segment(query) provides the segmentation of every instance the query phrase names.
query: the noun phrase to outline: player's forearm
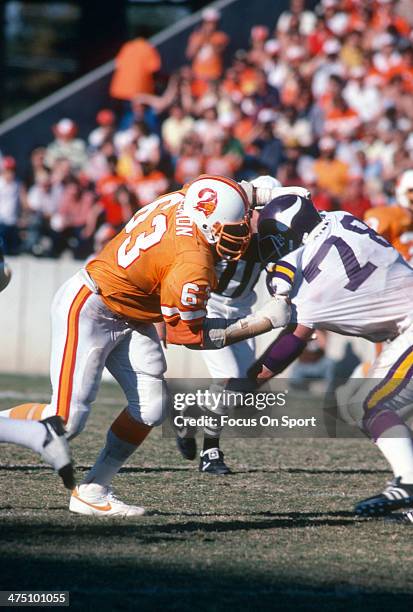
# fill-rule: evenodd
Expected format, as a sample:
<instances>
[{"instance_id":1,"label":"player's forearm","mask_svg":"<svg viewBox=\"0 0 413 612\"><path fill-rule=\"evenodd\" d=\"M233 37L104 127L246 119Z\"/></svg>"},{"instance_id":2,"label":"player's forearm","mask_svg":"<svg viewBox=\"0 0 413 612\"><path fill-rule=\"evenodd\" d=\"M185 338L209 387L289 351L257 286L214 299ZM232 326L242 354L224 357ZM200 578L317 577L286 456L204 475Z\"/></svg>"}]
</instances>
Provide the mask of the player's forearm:
<instances>
[{"instance_id":1,"label":"player's forearm","mask_svg":"<svg viewBox=\"0 0 413 612\"><path fill-rule=\"evenodd\" d=\"M284 195L290 195L292 194L306 198L310 198L310 192L305 188L297 186L279 187L268 188L264 187L256 187L246 181L241 181L240 185L242 186L247 195L251 208L261 208L263 207L275 198Z\"/></svg>"},{"instance_id":2,"label":"player's forearm","mask_svg":"<svg viewBox=\"0 0 413 612\"><path fill-rule=\"evenodd\" d=\"M289 301L284 297L277 296L268 301L260 310L243 318L234 320L226 320L222 319L206 318L204 322L203 333L203 348L208 350L219 349L233 344L262 334L277 328L284 328L289 322L291 314Z\"/></svg>"},{"instance_id":3,"label":"player's forearm","mask_svg":"<svg viewBox=\"0 0 413 612\"><path fill-rule=\"evenodd\" d=\"M307 344L307 340L290 332L279 337L266 351L262 357L253 364L248 372L248 377L263 382L284 371L302 352Z\"/></svg>"}]
</instances>

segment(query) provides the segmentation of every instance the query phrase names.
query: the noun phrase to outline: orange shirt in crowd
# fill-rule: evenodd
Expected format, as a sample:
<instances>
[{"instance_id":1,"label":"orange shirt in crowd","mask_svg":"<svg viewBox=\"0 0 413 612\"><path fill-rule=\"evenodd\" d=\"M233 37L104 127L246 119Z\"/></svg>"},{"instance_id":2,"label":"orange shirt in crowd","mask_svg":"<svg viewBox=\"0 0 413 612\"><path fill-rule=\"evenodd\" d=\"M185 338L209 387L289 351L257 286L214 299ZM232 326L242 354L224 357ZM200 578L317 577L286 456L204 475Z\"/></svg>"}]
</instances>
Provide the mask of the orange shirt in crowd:
<instances>
[{"instance_id":1,"label":"orange shirt in crowd","mask_svg":"<svg viewBox=\"0 0 413 612\"><path fill-rule=\"evenodd\" d=\"M213 254L211 248L197 228L183 212L184 190L166 195L137 212L121 232L115 236L87 266L88 271L99 288L101 298L112 311L134 322L157 322L165 320L167 341L177 344L202 344L202 322L206 316L206 305L209 293L216 285Z\"/></svg>"},{"instance_id":2,"label":"orange shirt in crowd","mask_svg":"<svg viewBox=\"0 0 413 612\"><path fill-rule=\"evenodd\" d=\"M194 179L199 175L203 173L204 161L202 155L182 155L177 159L175 171L175 178L176 182L180 184L184 184Z\"/></svg>"},{"instance_id":3,"label":"orange shirt in crowd","mask_svg":"<svg viewBox=\"0 0 413 612\"><path fill-rule=\"evenodd\" d=\"M314 162L313 171L316 177L318 186L322 189L325 189L331 195L339 197L343 195L347 186L349 178L347 164L337 159L327 160L320 158Z\"/></svg>"},{"instance_id":4,"label":"orange shirt in crowd","mask_svg":"<svg viewBox=\"0 0 413 612\"><path fill-rule=\"evenodd\" d=\"M346 136L350 135L359 127L361 122L359 116L353 109L349 108L343 111L337 108L333 108L326 114L325 131L331 134L333 133L342 136Z\"/></svg>"},{"instance_id":5,"label":"orange shirt in crowd","mask_svg":"<svg viewBox=\"0 0 413 612\"><path fill-rule=\"evenodd\" d=\"M125 43L120 50L115 61L115 70L110 87L110 95L115 98L125 100L130 100L140 93L154 93L154 74L161 68L161 59L159 53L149 42L142 38L137 38L135 40Z\"/></svg>"},{"instance_id":6,"label":"orange shirt in crowd","mask_svg":"<svg viewBox=\"0 0 413 612\"><path fill-rule=\"evenodd\" d=\"M114 195L118 187L124 184L124 180L120 176L116 175L104 175L96 184L96 193L100 196L99 200L105 211L107 222L114 226L120 225L123 221L122 207L119 204L115 199Z\"/></svg>"},{"instance_id":7,"label":"orange shirt in crowd","mask_svg":"<svg viewBox=\"0 0 413 612\"><path fill-rule=\"evenodd\" d=\"M168 181L164 173L159 170L153 169L148 175L135 178L129 184L135 192L140 206L145 206L153 201L161 195L168 187Z\"/></svg>"},{"instance_id":8,"label":"orange shirt in crowd","mask_svg":"<svg viewBox=\"0 0 413 612\"><path fill-rule=\"evenodd\" d=\"M364 219L367 224L384 237L394 246L407 261L412 261L413 257L413 212L409 209L396 205L392 206L381 206L369 209L365 214Z\"/></svg>"},{"instance_id":9,"label":"orange shirt in crowd","mask_svg":"<svg viewBox=\"0 0 413 612\"><path fill-rule=\"evenodd\" d=\"M192 66L193 73L196 78L208 80L215 80L221 77L223 72L223 68L222 53L229 41L228 35L221 31L214 31L207 39L202 31L196 30L191 34L188 46L200 46L193 59Z\"/></svg>"}]
</instances>

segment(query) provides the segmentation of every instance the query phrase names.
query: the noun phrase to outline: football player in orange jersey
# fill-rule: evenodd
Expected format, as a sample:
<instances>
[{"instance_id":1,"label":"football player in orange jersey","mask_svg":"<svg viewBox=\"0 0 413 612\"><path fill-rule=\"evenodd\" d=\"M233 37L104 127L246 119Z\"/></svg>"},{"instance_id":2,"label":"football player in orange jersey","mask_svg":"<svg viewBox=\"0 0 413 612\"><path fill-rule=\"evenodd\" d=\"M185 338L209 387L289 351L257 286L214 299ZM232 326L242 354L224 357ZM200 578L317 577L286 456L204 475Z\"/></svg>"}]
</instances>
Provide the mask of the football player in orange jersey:
<instances>
[{"instance_id":1,"label":"football player in orange jersey","mask_svg":"<svg viewBox=\"0 0 413 612\"><path fill-rule=\"evenodd\" d=\"M365 222L377 232L385 237L400 253L410 265L413 261L413 170L407 170L401 176L396 189L396 196L397 204L392 206L382 206L369 209L365 214L364 218Z\"/></svg>"},{"instance_id":2,"label":"football player in orange jersey","mask_svg":"<svg viewBox=\"0 0 413 612\"><path fill-rule=\"evenodd\" d=\"M126 504L115 497L110 486L113 477L150 432L152 427L161 423L165 417L167 392L163 375L166 367L165 360L153 323L165 319L167 342L197 348L216 349L285 325L289 310L284 299L274 298L259 311L242 319L225 321L205 317L209 292L216 287L214 268L215 257L236 261L242 256L250 241L250 205L271 201L278 193L270 189L258 189L246 182L243 187L231 179L214 176L201 176L179 191L160 198L137 212L121 232L110 241L98 255L58 290L52 305L52 338L51 377L53 392L50 404L33 409L33 404L18 406L0 414L14 418L43 418L57 414L64 420L69 438L77 435L84 427L98 388L105 365L122 387L127 399L127 406L114 421L107 435L106 444L94 465L81 484L73 490L69 509L75 513L102 516L136 516L145 513L143 508Z\"/></svg>"}]
</instances>

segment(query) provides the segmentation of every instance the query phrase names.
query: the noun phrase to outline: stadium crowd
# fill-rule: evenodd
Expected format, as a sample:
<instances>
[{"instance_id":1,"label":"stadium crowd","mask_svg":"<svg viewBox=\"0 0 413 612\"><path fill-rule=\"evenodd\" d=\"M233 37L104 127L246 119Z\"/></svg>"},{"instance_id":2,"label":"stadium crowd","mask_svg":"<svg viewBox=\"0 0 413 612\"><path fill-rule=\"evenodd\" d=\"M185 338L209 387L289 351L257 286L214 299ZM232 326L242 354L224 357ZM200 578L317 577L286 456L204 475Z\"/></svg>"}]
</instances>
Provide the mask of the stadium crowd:
<instances>
[{"instance_id":1,"label":"stadium crowd","mask_svg":"<svg viewBox=\"0 0 413 612\"><path fill-rule=\"evenodd\" d=\"M21 177L14 159L2 151L0 182L0 235L7 254L26 253L57 258L68 249L75 258L83 259L118 230L137 208L202 173L226 175L238 179L250 179L261 173L275 175L283 185L304 185L310 188L316 206L322 210L344 209L361 218L370 207L394 204L396 179L403 171L413 167L413 36L411 4L405 0L322 0L313 11L306 9L304 0L291 0L289 11L283 12L275 22L252 27L249 46L226 58L228 35L219 29L220 14L214 9L205 9L200 26L189 36L186 54L189 63L170 76L162 93L156 95L152 76L139 79L145 85L114 101L113 109L101 109L86 141L78 137L76 121L64 117L52 128L54 140L32 151L29 175ZM160 68L160 60L147 42L146 55L151 58L153 73ZM110 90L114 97L119 84L119 72L114 72L117 85ZM118 70L125 55L118 55Z\"/></svg>"}]
</instances>

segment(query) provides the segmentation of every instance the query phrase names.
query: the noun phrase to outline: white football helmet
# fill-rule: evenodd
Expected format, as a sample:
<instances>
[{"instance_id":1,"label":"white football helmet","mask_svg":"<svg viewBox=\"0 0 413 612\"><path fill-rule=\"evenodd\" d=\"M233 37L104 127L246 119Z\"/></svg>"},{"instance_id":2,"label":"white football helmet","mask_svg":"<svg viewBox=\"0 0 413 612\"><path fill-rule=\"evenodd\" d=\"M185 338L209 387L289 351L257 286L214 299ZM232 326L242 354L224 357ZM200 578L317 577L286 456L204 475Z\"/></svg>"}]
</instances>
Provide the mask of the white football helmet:
<instances>
[{"instance_id":1,"label":"white football helmet","mask_svg":"<svg viewBox=\"0 0 413 612\"><path fill-rule=\"evenodd\" d=\"M282 187L281 182L274 177L267 175L261 175L250 181L253 186L257 188L268 188L270 189L275 188Z\"/></svg>"},{"instance_id":2,"label":"white football helmet","mask_svg":"<svg viewBox=\"0 0 413 612\"><path fill-rule=\"evenodd\" d=\"M183 208L184 212L196 225L209 243L215 245L218 255L223 259L235 261L241 257L248 246L251 236L249 205L246 194L240 185L235 181L226 177L203 175L191 182L186 193Z\"/></svg>"},{"instance_id":3,"label":"white football helmet","mask_svg":"<svg viewBox=\"0 0 413 612\"><path fill-rule=\"evenodd\" d=\"M413 170L406 170L401 176L396 187L396 199L398 204L403 207L408 208L413 207L413 196L411 201L407 195L408 191L413 191Z\"/></svg>"}]
</instances>

